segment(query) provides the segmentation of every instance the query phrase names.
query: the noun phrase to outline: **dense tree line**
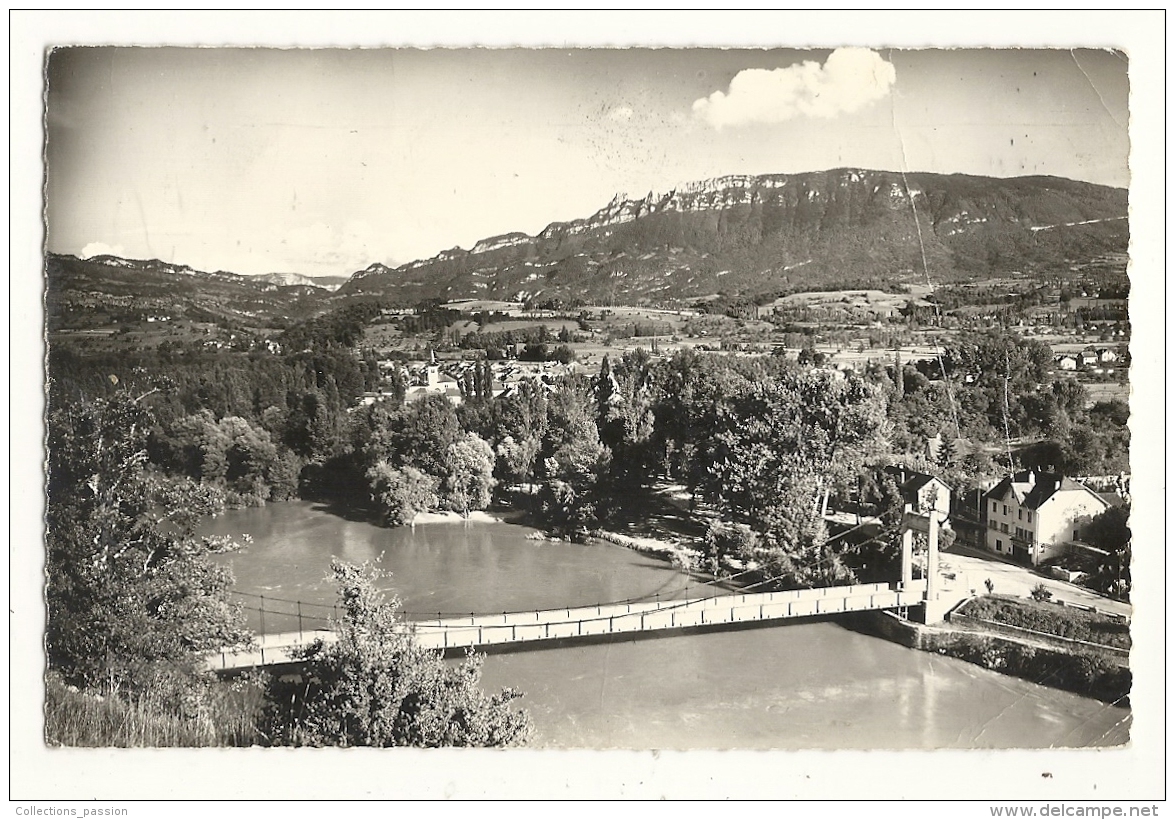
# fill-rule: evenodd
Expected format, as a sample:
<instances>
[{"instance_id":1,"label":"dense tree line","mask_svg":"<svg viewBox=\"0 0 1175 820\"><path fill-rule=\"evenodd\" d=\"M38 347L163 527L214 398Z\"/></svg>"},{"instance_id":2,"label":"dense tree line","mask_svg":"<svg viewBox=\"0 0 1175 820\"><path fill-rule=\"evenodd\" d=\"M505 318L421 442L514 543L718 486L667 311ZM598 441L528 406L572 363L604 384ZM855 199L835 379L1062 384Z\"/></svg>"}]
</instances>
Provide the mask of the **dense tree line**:
<instances>
[{"instance_id":1,"label":"dense tree line","mask_svg":"<svg viewBox=\"0 0 1175 820\"><path fill-rule=\"evenodd\" d=\"M380 315L382 305L377 301L366 301L345 306L297 324L282 333L279 340L283 347L294 351L324 349L333 347L354 348L362 338L366 327L373 318Z\"/></svg>"},{"instance_id":2,"label":"dense tree line","mask_svg":"<svg viewBox=\"0 0 1175 820\"><path fill-rule=\"evenodd\" d=\"M1088 408L1085 388L1074 378L1052 374L1051 352L1046 344L1005 334L967 334L946 346L944 354L913 365L894 366L870 375L877 380L887 379L891 385L890 416L894 423L895 451L911 453L924 450L926 441L937 436L1004 445L998 449L1015 451L1019 467L1048 467L1072 475L1109 474L1129 470L1128 407L1121 401L1099 402Z\"/></svg>"},{"instance_id":3,"label":"dense tree line","mask_svg":"<svg viewBox=\"0 0 1175 820\"><path fill-rule=\"evenodd\" d=\"M510 330L487 332L479 330L464 334L461 338L460 345L461 349L495 351L500 353L517 345L529 346L548 345L557 340L546 324Z\"/></svg>"},{"instance_id":4,"label":"dense tree line","mask_svg":"<svg viewBox=\"0 0 1175 820\"><path fill-rule=\"evenodd\" d=\"M519 484L542 485L545 508L571 528L586 527L591 517L571 513L574 507L600 507L592 495L609 494L616 501L602 506L619 514L636 491L663 475L683 481L697 499L721 504L736 516L756 506L753 494L735 504L737 478L721 473L721 448L751 447L756 435L797 457L788 441L810 442L811 425L832 418L790 418L793 429L750 430L752 423L764 424L797 396L816 405L832 396L851 404L868 387L873 415L886 417L885 434L868 447L905 461L926 455L926 442L937 437L948 441L933 465L965 483L995 475L998 452L955 452L955 437L981 443L1008 441L1019 466L1049 467L1072 474L1107 474L1128 468L1128 410L1122 402L1102 402L1087 409L1083 386L1069 377L1053 377L1048 346L998 334L961 334L939 356L915 365L876 366L842 380L803 372L823 363L811 349L798 363L783 357L722 357L684 351L655 361L642 349L614 361L606 358L597 377L568 377L556 386L525 383L501 399L489 401L483 367L460 409L437 396L402 408L387 403L356 409L356 398L368 387L387 385L372 354L361 357L330 342L315 350L275 355L204 352L165 360L150 351L124 356L82 356L67 348L51 350L51 403L58 407L82 397L163 388L149 398L155 423L147 438L152 462L164 471L219 487L238 504L331 494L351 503L371 504L391 522L410 520L416 512L445 508L465 513L486 507L488 491L471 489L488 474L500 492ZM806 453L821 486L821 502L851 494L859 459L828 461L848 468L835 476ZM487 471L484 448L461 437L472 432L494 455ZM803 380L829 381L816 388Z\"/></svg>"}]
</instances>

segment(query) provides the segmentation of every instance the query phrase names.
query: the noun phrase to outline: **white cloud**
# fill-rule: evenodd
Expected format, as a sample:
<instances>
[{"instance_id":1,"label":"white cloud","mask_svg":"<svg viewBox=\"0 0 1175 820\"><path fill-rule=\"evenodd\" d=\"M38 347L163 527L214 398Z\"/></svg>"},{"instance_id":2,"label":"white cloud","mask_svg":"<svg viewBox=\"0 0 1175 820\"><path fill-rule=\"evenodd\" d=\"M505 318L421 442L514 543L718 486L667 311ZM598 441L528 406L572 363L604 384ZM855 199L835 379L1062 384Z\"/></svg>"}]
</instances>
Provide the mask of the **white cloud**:
<instances>
[{"instance_id":1,"label":"white cloud","mask_svg":"<svg viewBox=\"0 0 1175 820\"><path fill-rule=\"evenodd\" d=\"M122 245L111 246L100 242L91 242L81 249L80 257L84 259L88 259L97 256L108 255L122 257L126 257L126 251Z\"/></svg>"},{"instance_id":2,"label":"white cloud","mask_svg":"<svg viewBox=\"0 0 1175 820\"><path fill-rule=\"evenodd\" d=\"M888 95L896 77L895 67L873 50L858 48L841 48L830 54L823 66L812 60L773 70L749 69L741 71L733 78L727 92L717 91L693 102L694 115L716 128L754 123L777 123L797 117L831 118L843 113L850 113Z\"/></svg>"},{"instance_id":3,"label":"white cloud","mask_svg":"<svg viewBox=\"0 0 1175 820\"><path fill-rule=\"evenodd\" d=\"M612 109L607 115L607 118L612 121L621 122L631 120L634 115L634 110L630 107L624 106L620 106Z\"/></svg>"}]
</instances>

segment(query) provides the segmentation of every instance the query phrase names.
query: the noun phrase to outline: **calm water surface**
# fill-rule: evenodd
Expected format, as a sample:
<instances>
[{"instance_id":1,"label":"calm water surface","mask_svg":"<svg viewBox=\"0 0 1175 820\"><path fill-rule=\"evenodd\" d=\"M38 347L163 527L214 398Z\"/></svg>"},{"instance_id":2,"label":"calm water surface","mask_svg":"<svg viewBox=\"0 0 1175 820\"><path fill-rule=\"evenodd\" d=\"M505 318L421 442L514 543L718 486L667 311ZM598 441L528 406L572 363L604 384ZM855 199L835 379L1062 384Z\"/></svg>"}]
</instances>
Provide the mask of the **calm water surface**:
<instances>
[{"instance_id":1,"label":"calm water surface","mask_svg":"<svg viewBox=\"0 0 1175 820\"><path fill-rule=\"evenodd\" d=\"M807 749L864 748L1023 748L1125 744L1129 738L1130 710L997 674L963 662L912 650L823 621L728 632L697 634L495 655L488 657L482 682L488 690L508 686L520 689L538 730L537 745L557 747ZM334 590L324 579L332 555L354 562L381 559L407 615L522 610L682 594L687 580L664 563L610 544L575 545L527 540L529 529L509 524L437 524L391 530L338 516L313 503L294 502L225 514L206 525L209 533L252 535L246 551L223 558L233 568L239 592L266 596L266 632L297 629L296 605L275 599L301 600L304 628L333 601ZM242 597L247 606L256 606L258 598ZM284 618L271 613L276 609L292 613Z\"/></svg>"}]
</instances>

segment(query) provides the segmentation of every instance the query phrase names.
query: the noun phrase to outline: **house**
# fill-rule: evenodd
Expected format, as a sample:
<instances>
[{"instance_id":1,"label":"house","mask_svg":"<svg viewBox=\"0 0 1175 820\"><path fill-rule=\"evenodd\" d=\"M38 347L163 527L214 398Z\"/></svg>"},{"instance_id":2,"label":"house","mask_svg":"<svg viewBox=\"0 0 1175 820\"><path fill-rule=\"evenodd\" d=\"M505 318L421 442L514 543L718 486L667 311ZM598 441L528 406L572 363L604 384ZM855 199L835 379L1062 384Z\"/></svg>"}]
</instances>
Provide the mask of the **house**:
<instances>
[{"instance_id":1,"label":"house","mask_svg":"<svg viewBox=\"0 0 1175 820\"><path fill-rule=\"evenodd\" d=\"M927 514L932 510L936 512L940 526L950 527L949 517L951 510L951 488L936 476L911 470L898 466L885 467L885 471L893 476L898 483L904 501L912 505L914 511Z\"/></svg>"},{"instance_id":2,"label":"house","mask_svg":"<svg viewBox=\"0 0 1175 820\"><path fill-rule=\"evenodd\" d=\"M1093 348L1085 348L1079 355L1079 362L1084 367L1088 367L1097 364L1099 359L1098 354Z\"/></svg>"},{"instance_id":3,"label":"house","mask_svg":"<svg viewBox=\"0 0 1175 820\"><path fill-rule=\"evenodd\" d=\"M1057 356L1056 362L1060 370L1076 371L1078 367L1078 361L1074 356L1068 355Z\"/></svg>"},{"instance_id":4,"label":"house","mask_svg":"<svg viewBox=\"0 0 1175 820\"><path fill-rule=\"evenodd\" d=\"M1098 361L1102 363L1107 363L1116 361L1118 357L1116 351L1106 348L1100 348L1095 352L1097 353Z\"/></svg>"},{"instance_id":5,"label":"house","mask_svg":"<svg viewBox=\"0 0 1175 820\"><path fill-rule=\"evenodd\" d=\"M405 392L405 403L415 402L429 395L442 395L455 405L460 405L464 398L456 379L446 374L441 373L438 364L429 364L425 370L426 383L422 385L416 385L408 387Z\"/></svg>"},{"instance_id":6,"label":"house","mask_svg":"<svg viewBox=\"0 0 1175 820\"><path fill-rule=\"evenodd\" d=\"M985 494L983 512L986 523L985 544L989 550L1036 566L1045 560L1057 557L1065 553L1069 544L1081 540L1081 532L1091 519L1109 506L1106 500L1083 484L1057 474L1038 471L1023 471L1006 477Z\"/></svg>"},{"instance_id":7,"label":"house","mask_svg":"<svg viewBox=\"0 0 1175 820\"><path fill-rule=\"evenodd\" d=\"M396 394L391 392L383 391L370 391L363 393L359 399L359 406L370 406L377 403L387 401L394 402L396 399Z\"/></svg>"}]
</instances>

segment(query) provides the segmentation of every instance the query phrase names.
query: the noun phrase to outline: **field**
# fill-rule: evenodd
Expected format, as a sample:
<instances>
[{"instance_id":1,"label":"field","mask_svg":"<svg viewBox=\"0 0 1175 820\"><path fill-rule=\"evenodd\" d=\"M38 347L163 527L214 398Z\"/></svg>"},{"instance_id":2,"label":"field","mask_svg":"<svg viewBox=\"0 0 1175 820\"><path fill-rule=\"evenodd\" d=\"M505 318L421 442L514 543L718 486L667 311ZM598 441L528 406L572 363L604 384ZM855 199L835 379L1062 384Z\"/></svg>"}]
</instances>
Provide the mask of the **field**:
<instances>
[{"instance_id":1,"label":"field","mask_svg":"<svg viewBox=\"0 0 1175 820\"><path fill-rule=\"evenodd\" d=\"M232 341L233 332L222 328L213 323L183 319L161 322L132 321L119 323L118 327L55 331L50 334L50 342L65 342L82 343L90 349L151 349L166 341L188 344L195 342L219 342L226 344ZM261 338L275 338L281 331L263 328L243 328L243 333Z\"/></svg>"},{"instance_id":2,"label":"field","mask_svg":"<svg viewBox=\"0 0 1175 820\"><path fill-rule=\"evenodd\" d=\"M494 312L502 312L521 311L523 307L522 303L494 300L461 299L448 302L443 306L449 309L470 313L476 313L481 311Z\"/></svg>"},{"instance_id":3,"label":"field","mask_svg":"<svg viewBox=\"0 0 1175 820\"><path fill-rule=\"evenodd\" d=\"M545 325L554 337L565 327L570 332L578 331L579 325L576 320L568 319L539 318L535 319L520 318L516 320L509 320L488 323L480 328L481 332L486 334L522 330ZM463 334L478 331L479 327L475 321L459 321L450 326L449 330L458 329Z\"/></svg>"},{"instance_id":4,"label":"field","mask_svg":"<svg viewBox=\"0 0 1175 820\"><path fill-rule=\"evenodd\" d=\"M925 298L932 290L924 285L911 285L908 293L895 294L877 290L857 290L811 291L792 294L773 301L769 306L791 307L804 306L832 306L837 305L845 307L862 308L878 311L896 310L903 307L910 301L923 306L929 305Z\"/></svg>"},{"instance_id":5,"label":"field","mask_svg":"<svg viewBox=\"0 0 1175 820\"><path fill-rule=\"evenodd\" d=\"M402 342L402 332L393 325L384 323L368 325L364 330L363 338L360 344L361 348L372 348L379 350L397 347Z\"/></svg>"},{"instance_id":6,"label":"field","mask_svg":"<svg viewBox=\"0 0 1175 820\"><path fill-rule=\"evenodd\" d=\"M1130 389L1129 384L1110 382L1086 382L1084 386L1087 394L1087 403L1091 406L1097 402L1117 399L1129 403Z\"/></svg>"}]
</instances>

